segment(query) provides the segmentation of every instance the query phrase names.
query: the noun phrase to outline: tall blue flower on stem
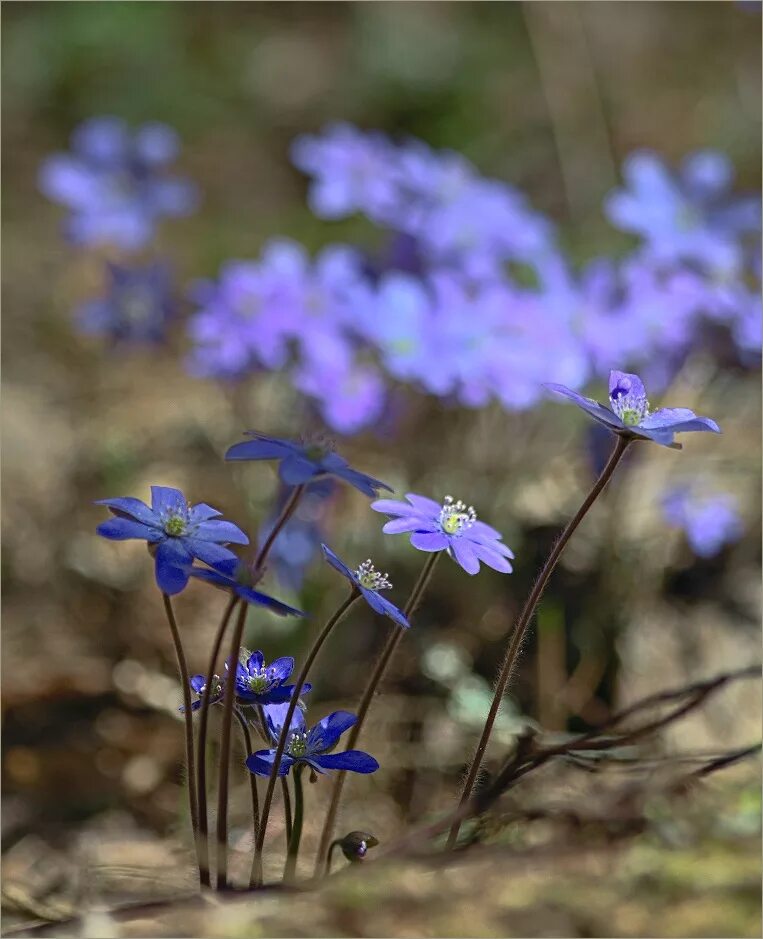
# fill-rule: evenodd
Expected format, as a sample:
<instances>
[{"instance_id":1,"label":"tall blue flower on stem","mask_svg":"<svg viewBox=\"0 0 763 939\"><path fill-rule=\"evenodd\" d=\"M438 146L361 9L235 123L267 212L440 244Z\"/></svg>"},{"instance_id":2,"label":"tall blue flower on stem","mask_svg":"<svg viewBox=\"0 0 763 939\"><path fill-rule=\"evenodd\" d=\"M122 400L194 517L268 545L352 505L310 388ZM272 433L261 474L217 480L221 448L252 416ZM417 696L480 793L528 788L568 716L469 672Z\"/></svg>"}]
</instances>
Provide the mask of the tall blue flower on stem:
<instances>
[{"instance_id":1,"label":"tall blue flower on stem","mask_svg":"<svg viewBox=\"0 0 763 939\"><path fill-rule=\"evenodd\" d=\"M342 562L326 545L322 543L321 547L325 558L329 564L346 577L352 586L366 601L373 610L381 615L387 616L404 628L408 628L410 624L406 616L390 602L380 595L379 591L386 589L391 589L392 585L386 575L376 571L370 559L366 560L354 571Z\"/></svg>"},{"instance_id":2,"label":"tall blue flower on stem","mask_svg":"<svg viewBox=\"0 0 763 939\"><path fill-rule=\"evenodd\" d=\"M447 495L442 504L416 494L410 493L405 496L409 503L393 500L380 500L370 504L373 510L394 517L383 526L383 531L388 534L411 532L411 544L420 550L428 552L446 551L468 574L475 575L479 570L481 561L499 572L509 573L513 570L509 560L514 558L513 552L503 543L501 534L494 528L478 520L474 508Z\"/></svg>"},{"instance_id":3,"label":"tall blue flower on stem","mask_svg":"<svg viewBox=\"0 0 763 939\"><path fill-rule=\"evenodd\" d=\"M100 500L95 504L106 505L115 517L97 526L97 533L110 540L144 539L155 553L155 573L158 586L167 595L177 594L184 589L191 574L192 562L194 558L211 565L237 561L236 555L224 545L231 543L247 545L249 539L235 524L216 518L222 513L203 503L191 506L181 491L170 487L152 486L151 508L133 496Z\"/></svg>"},{"instance_id":4,"label":"tall blue flower on stem","mask_svg":"<svg viewBox=\"0 0 763 939\"><path fill-rule=\"evenodd\" d=\"M294 669L294 659L290 657L281 657L266 665L262 651L256 651L249 655L246 662L237 664L236 681L236 695L239 702L243 704L272 705L288 702L291 698L296 686L285 684ZM304 694L311 691L311 683L304 683L299 694Z\"/></svg>"},{"instance_id":5,"label":"tall blue flower on stem","mask_svg":"<svg viewBox=\"0 0 763 939\"><path fill-rule=\"evenodd\" d=\"M268 436L255 431L249 431L245 434L253 439L231 446L224 457L228 461L245 461L276 460L279 464L279 476L284 483L294 486L301 485L330 476L340 479L370 497L377 495L379 489L393 490L388 485L372 477L351 468L347 462L334 451L332 444L324 439L317 439L313 441L296 442Z\"/></svg>"},{"instance_id":6,"label":"tall blue flower on stem","mask_svg":"<svg viewBox=\"0 0 763 939\"><path fill-rule=\"evenodd\" d=\"M289 726L289 733L278 771L279 776L286 775L294 765L304 764L321 774L331 770L345 770L365 774L374 773L379 767L378 762L366 752L353 750L332 754L343 733L354 725L357 719L355 715L345 711L332 712L307 731L304 714L298 707L293 713ZM273 741L277 743L281 735L289 704L273 704L264 706L266 726ZM258 751L247 758L246 764L250 771L260 776L270 776L276 751L272 748Z\"/></svg>"},{"instance_id":7,"label":"tall blue flower on stem","mask_svg":"<svg viewBox=\"0 0 763 939\"><path fill-rule=\"evenodd\" d=\"M681 444L674 442L674 434L684 432L706 432L721 433L718 426L711 418L699 417L689 408L660 408L651 412L643 383L637 375L612 369L609 380L609 408L562 385L547 382L545 387L554 393L571 400L596 420L618 435L633 439L646 439L673 449L681 449Z\"/></svg>"}]
</instances>

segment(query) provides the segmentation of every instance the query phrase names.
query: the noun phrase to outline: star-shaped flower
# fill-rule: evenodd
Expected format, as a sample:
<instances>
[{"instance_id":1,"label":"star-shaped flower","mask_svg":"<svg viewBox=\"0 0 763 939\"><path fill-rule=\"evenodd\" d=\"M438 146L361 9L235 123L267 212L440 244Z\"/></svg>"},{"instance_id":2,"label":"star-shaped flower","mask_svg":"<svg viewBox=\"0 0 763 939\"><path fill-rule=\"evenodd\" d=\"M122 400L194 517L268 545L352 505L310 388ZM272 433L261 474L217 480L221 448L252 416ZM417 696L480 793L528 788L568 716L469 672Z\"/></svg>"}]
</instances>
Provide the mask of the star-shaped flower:
<instances>
[{"instance_id":1,"label":"star-shaped flower","mask_svg":"<svg viewBox=\"0 0 763 939\"><path fill-rule=\"evenodd\" d=\"M372 503L371 509L395 517L383 526L384 533L411 532L411 544L420 550L428 552L446 551L466 572L473 575L479 571L481 561L499 572L510 573L513 569L508 559L514 559L514 554L503 542L501 532L478 520L474 508L447 496L442 504L416 494L410 493L405 496L409 503L393 500L380 500Z\"/></svg>"},{"instance_id":2,"label":"star-shaped flower","mask_svg":"<svg viewBox=\"0 0 763 939\"><path fill-rule=\"evenodd\" d=\"M111 540L145 539L155 552L155 572L157 584L164 593L171 595L181 592L187 585L194 557L210 566L238 561L236 555L223 545L231 543L248 545L248 537L233 523L217 519L222 513L203 503L191 506L180 491L171 487L151 486L152 500L150 508L139 499L128 497L99 500L95 503L107 506L115 517L99 525L96 533Z\"/></svg>"},{"instance_id":3,"label":"star-shaped flower","mask_svg":"<svg viewBox=\"0 0 763 939\"><path fill-rule=\"evenodd\" d=\"M392 619L404 628L408 628L410 624L404 614L390 602L380 595L379 591L393 587L386 575L376 571L370 559L366 560L354 571L342 562L326 545L322 543L321 547L326 561L349 580L354 589L358 591L375 612L388 617Z\"/></svg>"},{"instance_id":4,"label":"star-shaped flower","mask_svg":"<svg viewBox=\"0 0 763 939\"><path fill-rule=\"evenodd\" d=\"M664 446L681 450L681 444L674 442L674 434L681 432L721 432L717 424L709 418L698 416L689 408L660 408L651 412L643 383L637 375L612 369L609 380L609 397L611 409L562 385L549 383L544 386L549 390L571 400L595 419L617 434L637 439L647 439Z\"/></svg>"}]
</instances>

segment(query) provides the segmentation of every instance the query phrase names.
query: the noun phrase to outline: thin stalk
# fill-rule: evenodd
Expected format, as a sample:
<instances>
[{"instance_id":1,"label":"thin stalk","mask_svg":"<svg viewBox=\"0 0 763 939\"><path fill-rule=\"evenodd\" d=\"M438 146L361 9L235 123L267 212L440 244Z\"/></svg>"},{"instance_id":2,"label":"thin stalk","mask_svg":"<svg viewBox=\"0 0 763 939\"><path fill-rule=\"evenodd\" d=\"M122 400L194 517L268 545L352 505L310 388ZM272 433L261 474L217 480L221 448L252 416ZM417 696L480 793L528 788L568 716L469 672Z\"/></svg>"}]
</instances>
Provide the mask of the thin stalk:
<instances>
[{"instance_id":1,"label":"thin stalk","mask_svg":"<svg viewBox=\"0 0 763 939\"><path fill-rule=\"evenodd\" d=\"M295 876L297 859L300 845L303 824L304 806L304 800L302 774L303 765L296 765L293 773L294 789L294 818L284 871L284 882L289 883L293 882Z\"/></svg>"},{"instance_id":2,"label":"thin stalk","mask_svg":"<svg viewBox=\"0 0 763 939\"><path fill-rule=\"evenodd\" d=\"M290 843L292 830L292 821L291 802L288 784L286 777L279 777L282 790L282 797L284 810L285 834L287 852ZM262 706L257 706L256 711L261 735L266 743L270 743L270 738L266 726ZM249 885L251 889L255 885L252 879L254 873L254 866L253 867Z\"/></svg>"},{"instance_id":3,"label":"thin stalk","mask_svg":"<svg viewBox=\"0 0 763 939\"><path fill-rule=\"evenodd\" d=\"M357 721L351 729L346 749L354 749L356 745L372 700L405 631L399 627L393 626L387 641L364 691L357 709ZM333 834L346 775L346 771L340 771L335 778L328 810L321 837L315 864L314 876L319 877L325 862L325 874L330 867L329 844ZM440 552L429 554L404 608L404 612L409 621L419 604L432 576Z\"/></svg>"},{"instance_id":4,"label":"thin stalk","mask_svg":"<svg viewBox=\"0 0 763 939\"><path fill-rule=\"evenodd\" d=\"M257 786L257 776L247 770L250 780L253 824L253 841L256 842L258 832L259 820L259 802ZM234 708L234 714L238 721L242 733L245 752L247 756L254 752L250 732L245 717L238 708Z\"/></svg>"},{"instance_id":5,"label":"thin stalk","mask_svg":"<svg viewBox=\"0 0 763 939\"><path fill-rule=\"evenodd\" d=\"M252 571L257 574L262 570L272 547L278 535L295 511L300 500L306 489L306 484L300 484L295 487L290 495L265 542L258 552L252 565Z\"/></svg>"},{"instance_id":6,"label":"thin stalk","mask_svg":"<svg viewBox=\"0 0 763 939\"><path fill-rule=\"evenodd\" d=\"M198 811L194 749L194 739L191 704L191 692L187 664L170 597L163 592L163 601L175 649L183 694L187 776L190 816L198 862L199 843L198 836ZM197 864L201 873L201 864Z\"/></svg>"},{"instance_id":7,"label":"thin stalk","mask_svg":"<svg viewBox=\"0 0 763 939\"><path fill-rule=\"evenodd\" d=\"M359 591L353 588L348 598L344 601L330 618L310 649L302 669L296 681L278 741L264 799L260 828L253 861L252 874L252 881L256 886L262 883L262 854L270 809L278 772L289 734L291 721L297 706L300 694L314 660L331 631L342 619L360 595Z\"/></svg>"},{"instance_id":8,"label":"thin stalk","mask_svg":"<svg viewBox=\"0 0 763 939\"><path fill-rule=\"evenodd\" d=\"M521 611L511 636L507 651L496 681L494 695L485 725L464 783L459 805L463 805L470 797L483 760L486 748L504 695L515 668L527 630L544 589L566 545L588 511L607 484L630 442L630 438L618 435L614 448L606 465L574 517L570 520L552 549ZM451 827L447 844L447 848L453 848L463 819L458 819Z\"/></svg>"},{"instance_id":9,"label":"thin stalk","mask_svg":"<svg viewBox=\"0 0 763 939\"><path fill-rule=\"evenodd\" d=\"M326 857L325 875L328 876L330 872L332 860L335 848L341 845L343 839L336 839L330 843ZM320 861L321 856L319 852L318 857Z\"/></svg>"},{"instance_id":10,"label":"thin stalk","mask_svg":"<svg viewBox=\"0 0 763 939\"><path fill-rule=\"evenodd\" d=\"M241 602L231 641L224 695L221 736L218 796L217 839L217 889L221 890L227 888L227 816L232 717L234 710L236 675L242 636L248 607L246 603Z\"/></svg>"},{"instance_id":11,"label":"thin stalk","mask_svg":"<svg viewBox=\"0 0 763 939\"><path fill-rule=\"evenodd\" d=\"M199 826L198 830L200 875L202 886L210 886L208 817L206 783L206 747L208 723L210 710L210 693L215 675L220 648L233 610L238 600L236 595L232 594L227 604L215 637L205 679L205 688L199 713L197 787Z\"/></svg>"}]
</instances>

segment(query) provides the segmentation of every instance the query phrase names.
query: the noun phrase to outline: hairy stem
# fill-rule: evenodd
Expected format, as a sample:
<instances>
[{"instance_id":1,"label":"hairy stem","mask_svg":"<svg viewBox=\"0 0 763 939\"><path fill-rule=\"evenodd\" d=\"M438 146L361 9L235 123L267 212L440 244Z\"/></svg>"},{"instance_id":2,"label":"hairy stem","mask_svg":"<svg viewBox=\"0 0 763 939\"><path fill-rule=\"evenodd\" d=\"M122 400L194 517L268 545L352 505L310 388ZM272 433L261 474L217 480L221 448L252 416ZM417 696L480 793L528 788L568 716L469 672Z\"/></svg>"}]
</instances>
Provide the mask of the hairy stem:
<instances>
[{"instance_id":1,"label":"hairy stem","mask_svg":"<svg viewBox=\"0 0 763 939\"><path fill-rule=\"evenodd\" d=\"M515 668L527 630L544 589L566 545L588 511L605 487L622 457L630 441L627 437L618 435L611 455L606 465L577 512L564 529L551 551L520 613L512 633L505 657L497 678L492 703L474 756L465 780L459 804L462 805L470 798L502 700ZM446 846L451 849L456 841L462 820L458 819L451 828Z\"/></svg>"},{"instance_id":2,"label":"hairy stem","mask_svg":"<svg viewBox=\"0 0 763 939\"><path fill-rule=\"evenodd\" d=\"M236 675L242 636L247 612L247 604L242 601L234 628L227 664L221 734L218 794L217 843L217 889L221 890L227 888L227 816L232 718L234 710Z\"/></svg>"},{"instance_id":3,"label":"hairy stem","mask_svg":"<svg viewBox=\"0 0 763 939\"><path fill-rule=\"evenodd\" d=\"M194 739L191 704L191 693L188 670L185 656L170 597L163 592L163 601L175 649L183 694L186 755L186 766L190 814L198 864L199 841L198 834L198 811L194 749ZM199 862L199 871L201 867Z\"/></svg>"},{"instance_id":4,"label":"hairy stem","mask_svg":"<svg viewBox=\"0 0 763 939\"><path fill-rule=\"evenodd\" d=\"M346 749L354 749L356 745L369 708L378 687L383 679L390 662L405 631L394 624L389 637L366 686L357 709L357 720L349 735ZM319 878L323 865L327 874L330 866L329 845L333 834L346 775L346 771L340 771L336 776L315 862L314 876ZM429 554L426 561L404 608L404 612L409 621L419 604L432 576L440 552Z\"/></svg>"},{"instance_id":5,"label":"hairy stem","mask_svg":"<svg viewBox=\"0 0 763 939\"><path fill-rule=\"evenodd\" d=\"M297 706L300 694L314 660L331 631L342 619L361 594L354 587L349 596L339 607L328 621L311 647L301 671L296 681L278 741L264 799L260 828L253 861L252 878L255 885L260 885L262 878L262 853L271 803L281 761L290 732L291 721Z\"/></svg>"},{"instance_id":6,"label":"hairy stem","mask_svg":"<svg viewBox=\"0 0 763 939\"><path fill-rule=\"evenodd\" d=\"M289 843L284 871L284 882L291 883L294 879L302 832L304 809L304 799L302 775L303 765L296 765L293 772L294 790L294 814L291 837Z\"/></svg>"},{"instance_id":7,"label":"hairy stem","mask_svg":"<svg viewBox=\"0 0 763 939\"><path fill-rule=\"evenodd\" d=\"M210 887L208 817L206 783L206 745L212 683L215 677L220 648L232 613L238 598L233 594L226 605L224 613L215 637L205 679L205 687L199 715L197 786L199 825L198 829L200 876L202 885Z\"/></svg>"}]
</instances>

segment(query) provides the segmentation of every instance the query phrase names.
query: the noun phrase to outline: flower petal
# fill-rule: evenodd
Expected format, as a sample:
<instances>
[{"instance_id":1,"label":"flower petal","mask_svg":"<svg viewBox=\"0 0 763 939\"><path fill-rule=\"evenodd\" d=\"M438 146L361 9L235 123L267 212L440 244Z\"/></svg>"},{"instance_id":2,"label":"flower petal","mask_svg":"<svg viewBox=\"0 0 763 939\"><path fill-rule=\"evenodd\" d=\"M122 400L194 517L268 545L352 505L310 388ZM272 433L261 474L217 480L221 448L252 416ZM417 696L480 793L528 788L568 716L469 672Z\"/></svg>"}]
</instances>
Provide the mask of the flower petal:
<instances>
[{"instance_id":1,"label":"flower petal","mask_svg":"<svg viewBox=\"0 0 763 939\"><path fill-rule=\"evenodd\" d=\"M123 497L119 498L97 500L95 504L107 506L116 513L128 515L140 522L150 526L158 524L158 520L152 510L139 499L131 497Z\"/></svg>"},{"instance_id":2,"label":"flower petal","mask_svg":"<svg viewBox=\"0 0 763 939\"><path fill-rule=\"evenodd\" d=\"M261 460L282 459L294 452L297 447L291 442L261 435L251 430L245 434L254 438L248 441L241 442L230 447L224 457L226 461L254 461Z\"/></svg>"},{"instance_id":3,"label":"flower petal","mask_svg":"<svg viewBox=\"0 0 763 939\"><path fill-rule=\"evenodd\" d=\"M192 690L198 694L201 694L204 688L206 681L206 676L199 674L191 677L189 682Z\"/></svg>"},{"instance_id":4,"label":"flower petal","mask_svg":"<svg viewBox=\"0 0 763 939\"><path fill-rule=\"evenodd\" d=\"M120 517L113 517L97 526L96 532L103 537L113 540L141 539L153 543L160 541L166 537L162 531L154 527L150 527L140 522Z\"/></svg>"},{"instance_id":5,"label":"flower petal","mask_svg":"<svg viewBox=\"0 0 763 939\"><path fill-rule=\"evenodd\" d=\"M381 499L371 503L370 508L375 511L385 514L395 516L408 516L412 514L411 506L402 501L386 499Z\"/></svg>"},{"instance_id":6,"label":"flower petal","mask_svg":"<svg viewBox=\"0 0 763 939\"><path fill-rule=\"evenodd\" d=\"M435 518L439 518L442 506L433 500L414 493L407 493L405 497L411 504L415 510L425 515Z\"/></svg>"},{"instance_id":7,"label":"flower petal","mask_svg":"<svg viewBox=\"0 0 763 939\"><path fill-rule=\"evenodd\" d=\"M191 507L189 514L190 521L195 524L206 521L212 518L223 515L222 513L210 506L204 503L200 503Z\"/></svg>"},{"instance_id":8,"label":"flower petal","mask_svg":"<svg viewBox=\"0 0 763 939\"><path fill-rule=\"evenodd\" d=\"M708 418L698 416L691 410L687 408L660 408L646 416L639 425L639 429L648 429L652 430L669 429L674 433L698 431L721 433L720 429L714 421Z\"/></svg>"},{"instance_id":9,"label":"flower petal","mask_svg":"<svg viewBox=\"0 0 763 939\"><path fill-rule=\"evenodd\" d=\"M214 566L235 559L236 555L229 549L220 545L207 541L198 540L191 537L184 537L176 540L181 540L189 552L195 557L207 564Z\"/></svg>"},{"instance_id":10,"label":"flower petal","mask_svg":"<svg viewBox=\"0 0 763 939\"><path fill-rule=\"evenodd\" d=\"M511 573L513 569L512 566L504 556L489 546L479 542L471 542L470 546L473 553L477 558L495 570L504 573Z\"/></svg>"},{"instance_id":11,"label":"flower petal","mask_svg":"<svg viewBox=\"0 0 763 939\"><path fill-rule=\"evenodd\" d=\"M411 536L410 541L413 546L422 551L434 552L443 550L447 548L449 544L449 539L443 532L414 532Z\"/></svg>"},{"instance_id":12,"label":"flower petal","mask_svg":"<svg viewBox=\"0 0 763 939\"><path fill-rule=\"evenodd\" d=\"M264 664L264 654L260 651L256 651L251 653L246 662L246 669L249 674L252 675L261 670Z\"/></svg>"},{"instance_id":13,"label":"flower petal","mask_svg":"<svg viewBox=\"0 0 763 939\"><path fill-rule=\"evenodd\" d=\"M390 492L394 491L392 487L385 483L368 475L355 470L349 467L332 469L331 471L333 475L343 479L349 484L365 495L372 498L378 495L378 489L384 489Z\"/></svg>"},{"instance_id":14,"label":"flower petal","mask_svg":"<svg viewBox=\"0 0 763 939\"><path fill-rule=\"evenodd\" d=\"M583 396L565 386L546 382L543 387L554 393L567 398L575 403L598 421L612 428L622 429L624 426L621 420L610 410L594 400Z\"/></svg>"},{"instance_id":15,"label":"flower petal","mask_svg":"<svg viewBox=\"0 0 763 939\"><path fill-rule=\"evenodd\" d=\"M264 695L260 696L266 700L262 703L272 704L281 703L290 701L296 686L292 685L282 685L272 689ZM300 693L300 697L308 693L312 690L312 684L306 681L302 687Z\"/></svg>"},{"instance_id":16,"label":"flower petal","mask_svg":"<svg viewBox=\"0 0 763 939\"><path fill-rule=\"evenodd\" d=\"M370 589L361 587L360 591L373 610L381 615L387 616L392 619L404 628L409 628L410 624L402 612L395 606L378 592Z\"/></svg>"},{"instance_id":17,"label":"flower petal","mask_svg":"<svg viewBox=\"0 0 763 939\"><path fill-rule=\"evenodd\" d=\"M335 555L327 545L321 544L322 551L327 562L354 584L357 584L357 579L354 573Z\"/></svg>"},{"instance_id":18,"label":"flower petal","mask_svg":"<svg viewBox=\"0 0 763 939\"><path fill-rule=\"evenodd\" d=\"M316 464L305 457L298 454L292 453L284 458L280 463L278 472L281 479L286 484L295 486L305 483L315 476L318 470Z\"/></svg>"},{"instance_id":19,"label":"flower petal","mask_svg":"<svg viewBox=\"0 0 763 939\"><path fill-rule=\"evenodd\" d=\"M192 556L179 539L168 538L157 547L155 559L155 573L157 584L164 593L171 595L181 592L187 584L190 574L192 562Z\"/></svg>"},{"instance_id":20,"label":"flower petal","mask_svg":"<svg viewBox=\"0 0 763 939\"><path fill-rule=\"evenodd\" d=\"M240 544L245 545L249 544L249 540L245 533L237 526L229 521L212 520L199 523L193 530L193 538L211 542Z\"/></svg>"},{"instance_id":21,"label":"flower petal","mask_svg":"<svg viewBox=\"0 0 763 939\"><path fill-rule=\"evenodd\" d=\"M622 394L627 394L634 398L646 398L646 390L640 377L635 374L627 373L617 370L611 370L609 378L609 394L611 399L613 393L619 392Z\"/></svg>"},{"instance_id":22,"label":"flower petal","mask_svg":"<svg viewBox=\"0 0 763 939\"><path fill-rule=\"evenodd\" d=\"M372 773L379 769L379 764L376 759L363 751L355 750L350 750L339 753L311 756L311 761L317 764L325 770L342 770L366 774Z\"/></svg>"},{"instance_id":23,"label":"flower petal","mask_svg":"<svg viewBox=\"0 0 763 939\"><path fill-rule=\"evenodd\" d=\"M465 571L471 575L478 573L480 568L480 564L473 545L463 538L454 538L451 542L450 548L453 556L457 562Z\"/></svg>"},{"instance_id":24,"label":"flower petal","mask_svg":"<svg viewBox=\"0 0 763 939\"><path fill-rule=\"evenodd\" d=\"M325 717L310 729L308 736L308 750L311 756L315 754L327 751L336 745L341 735L357 722L357 716L347 711L335 711Z\"/></svg>"},{"instance_id":25,"label":"flower petal","mask_svg":"<svg viewBox=\"0 0 763 939\"><path fill-rule=\"evenodd\" d=\"M270 750L260 750L248 756L245 762L248 769L254 774L266 777L270 775L275 757L275 749ZM284 753L281 758L278 771L278 777L287 775L291 767L295 762L292 757Z\"/></svg>"},{"instance_id":26,"label":"flower petal","mask_svg":"<svg viewBox=\"0 0 763 939\"><path fill-rule=\"evenodd\" d=\"M289 703L275 703L264 706L263 710L266 722L269 732L275 741L279 739L289 707ZM296 707L290 722L290 732L303 733L305 730L305 720L304 715L300 707Z\"/></svg>"},{"instance_id":27,"label":"flower petal","mask_svg":"<svg viewBox=\"0 0 763 939\"><path fill-rule=\"evenodd\" d=\"M422 526L427 524L427 520L416 516L409 516L407 517L399 518L388 521L382 528L383 533L392 534L421 530ZM430 520L429 524L432 524Z\"/></svg>"},{"instance_id":28,"label":"flower petal","mask_svg":"<svg viewBox=\"0 0 763 939\"><path fill-rule=\"evenodd\" d=\"M268 674L272 671L279 682L283 682L288 679L292 672L294 667L294 661L293 657L280 657L273 661L268 667Z\"/></svg>"},{"instance_id":29,"label":"flower petal","mask_svg":"<svg viewBox=\"0 0 763 939\"><path fill-rule=\"evenodd\" d=\"M151 486L152 502L152 511L158 515L161 515L166 512L177 514L184 515L188 507L185 497L181 491L175 488L158 486Z\"/></svg>"}]
</instances>

